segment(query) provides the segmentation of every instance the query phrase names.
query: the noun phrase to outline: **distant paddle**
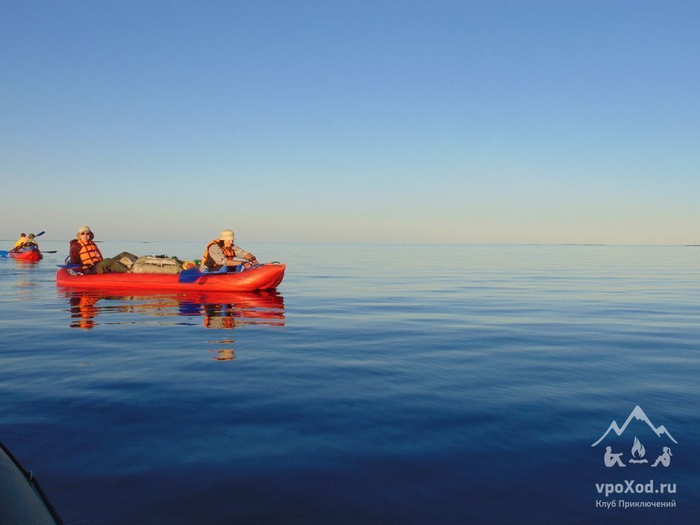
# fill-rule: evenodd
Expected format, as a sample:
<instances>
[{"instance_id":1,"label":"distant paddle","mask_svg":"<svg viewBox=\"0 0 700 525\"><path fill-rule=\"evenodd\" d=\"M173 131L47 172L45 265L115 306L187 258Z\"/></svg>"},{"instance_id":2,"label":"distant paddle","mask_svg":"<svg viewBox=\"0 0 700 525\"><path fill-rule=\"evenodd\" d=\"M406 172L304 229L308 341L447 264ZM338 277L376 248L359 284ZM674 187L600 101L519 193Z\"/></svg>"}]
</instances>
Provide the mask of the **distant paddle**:
<instances>
[{"instance_id":1,"label":"distant paddle","mask_svg":"<svg viewBox=\"0 0 700 525\"><path fill-rule=\"evenodd\" d=\"M48 251L44 250L42 250L42 253L57 253L57 250ZM35 238L36 237L42 236L45 232L46 231L40 231L39 233L35 234Z\"/></svg>"},{"instance_id":2,"label":"distant paddle","mask_svg":"<svg viewBox=\"0 0 700 525\"><path fill-rule=\"evenodd\" d=\"M8 257L9 252L8 251L0 250L0 257ZM57 253L57 250L45 251L47 250L43 250L40 252L45 253Z\"/></svg>"}]
</instances>

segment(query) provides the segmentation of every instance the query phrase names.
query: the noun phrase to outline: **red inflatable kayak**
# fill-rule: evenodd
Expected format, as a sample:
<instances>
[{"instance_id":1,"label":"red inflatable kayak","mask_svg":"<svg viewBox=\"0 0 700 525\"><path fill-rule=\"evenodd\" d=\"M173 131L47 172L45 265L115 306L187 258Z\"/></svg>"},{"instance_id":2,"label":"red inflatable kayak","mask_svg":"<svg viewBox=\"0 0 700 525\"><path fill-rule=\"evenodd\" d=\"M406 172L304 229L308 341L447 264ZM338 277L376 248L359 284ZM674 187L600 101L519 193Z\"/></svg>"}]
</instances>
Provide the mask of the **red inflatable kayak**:
<instances>
[{"instance_id":1,"label":"red inflatable kayak","mask_svg":"<svg viewBox=\"0 0 700 525\"><path fill-rule=\"evenodd\" d=\"M31 262L35 262L41 260L43 256L38 248L39 247L28 247L22 249L18 251L9 251L8 256L15 259L20 260Z\"/></svg>"},{"instance_id":2,"label":"red inflatable kayak","mask_svg":"<svg viewBox=\"0 0 700 525\"><path fill-rule=\"evenodd\" d=\"M178 274L131 273L76 274L66 269L59 269L56 275L56 285L73 288L111 290L116 289L132 289L178 291L235 292L242 292L274 289L282 282L286 266L281 263L266 263L234 273L214 274L202 274L197 270L186 270Z\"/></svg>"}]
</instances>

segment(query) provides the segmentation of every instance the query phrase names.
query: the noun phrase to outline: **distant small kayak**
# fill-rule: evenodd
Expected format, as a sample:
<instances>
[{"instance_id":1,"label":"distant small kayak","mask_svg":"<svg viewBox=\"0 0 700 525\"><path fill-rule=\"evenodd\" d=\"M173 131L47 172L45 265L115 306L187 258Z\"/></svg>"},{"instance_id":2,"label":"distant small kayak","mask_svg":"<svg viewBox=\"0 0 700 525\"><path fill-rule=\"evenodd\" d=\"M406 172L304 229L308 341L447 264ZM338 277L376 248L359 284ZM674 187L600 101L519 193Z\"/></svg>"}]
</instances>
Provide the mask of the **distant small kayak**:
<instances>
[{"instance_id":1,"label":"distant small kayak","mask_svg":"<svg viewBox=\"0 0 700 525\"><path fill-rule=\"evenodd\" d=\"M4 445L0 442L0 523L5 524L59 525L63 523L41 488L38 482L31 472L27 472Z\"/></svg>"},{"instance_id":2,"label":"distant small kayak","mask_svg":"<svg viewBox=\"0 0 700 525\"><path fill-rule=\"evenodd\" d=\"M43 257L38 247L32 246L21 249L18 251L9 251L8 256L15 259L20 260L31 262L36 262L42 259Z\"/></svg>"},{"instance_id":3,"label":"distant small kayak","mask_svg":"<svg viewBox=\"0 0 700 525\"><path fill-rule=\"evenodd\" d=\"M286 266L281 263L265 263L239 272L204 274L195 269L191 270L185 270L178 274L142 273L128 273L76 274L65 268L59 269L56 275L56 284L63 287L106 290L119 289L130 289L172 291L240 292L245 292L274 289L282 282Z\"/></svg>"}]
</instances>

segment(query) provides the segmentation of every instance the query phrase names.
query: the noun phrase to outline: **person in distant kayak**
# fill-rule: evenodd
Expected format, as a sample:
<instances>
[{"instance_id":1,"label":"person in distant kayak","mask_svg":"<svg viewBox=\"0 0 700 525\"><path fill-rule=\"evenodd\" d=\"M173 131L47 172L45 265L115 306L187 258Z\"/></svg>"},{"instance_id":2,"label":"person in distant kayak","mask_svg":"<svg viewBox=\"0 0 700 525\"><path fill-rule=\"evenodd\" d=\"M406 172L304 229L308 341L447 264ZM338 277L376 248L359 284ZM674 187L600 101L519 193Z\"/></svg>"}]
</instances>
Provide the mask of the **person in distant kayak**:
<instances>
[{"instance_id":1,"label":"person in distant kayak","mask_svg":"<svg viewBox=\"0 0 700 525\"><path fill-rule=\"evenodd\" d=\"M233 230L227 229L221 231L220 237L207 244L205 251L202 257L201 272L216 272L222 270L222 268L232 269L246 261L252 263L257 263L256 257L252 254L242 249L234 244L235 237Z\"/></svg>"},{"instance_id":2,"label":"person in distant kayak","mask_svg":"<svg viewBox=\"0 0 700 525\"><path fill-rule=\"evenodd\" d=\"M124 252L115 258L104 258L94 241L94 235L88 226L81 226L78 230L76 238L70 241L70 259L71 263L79 265L79 271L85 274L106 273L124 273L128 272L128 268L123 264L115 259L119 259L123 256L130 256L136 258L131 254Z\"/></svg>"},{"instance_id":3,"label":"person in distant kayak","mask_svg":"<svg viewBox=\"0 0 700 525\"><path fill-rule=\"evenodd\" d=\"M38 247L38 243L35 240L35 234L31 233L30 233L25 244L25 246L33 245Z\"/></svg>"},{"instance_id":4,"label":"person in distant kayak","mask_svg":"<svg viewBox=\"0 0 700 525\"><path fill-rule=\"evenodd\" d=\"M17 251L24 247L27 243L29 239L28 238L25 233L21 233L21 235L19 239L15 244L11 251Z\"/></svg>"}]
</instances>

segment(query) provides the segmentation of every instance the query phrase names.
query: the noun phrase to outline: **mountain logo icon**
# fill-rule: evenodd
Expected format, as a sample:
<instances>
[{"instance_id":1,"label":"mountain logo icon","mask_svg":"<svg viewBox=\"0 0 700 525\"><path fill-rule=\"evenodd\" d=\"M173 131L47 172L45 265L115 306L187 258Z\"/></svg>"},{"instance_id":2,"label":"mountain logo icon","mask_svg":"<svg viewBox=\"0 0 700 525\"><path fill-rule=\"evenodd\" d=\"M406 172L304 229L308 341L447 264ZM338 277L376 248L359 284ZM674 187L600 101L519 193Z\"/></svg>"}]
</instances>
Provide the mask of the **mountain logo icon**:
<instances>
[{"instance_id":1,"label":"mountain logo icon","mask_svg":"<svg viewBox=\"0 0 700 525\"><path fill-rule=\"evenodd\" d=\"M623 434L628 426L634 419L646 423L653 432L659 437L665 436L675 444L677 444L677 442L663 424L657 428L651 421L639 405L637 405L630 414L623 425L620 427L614 419L603 435L594 443L590 446L594 447L603 441L610 433L612 430L618 437Z\"/></svg>"}]
</instances>

